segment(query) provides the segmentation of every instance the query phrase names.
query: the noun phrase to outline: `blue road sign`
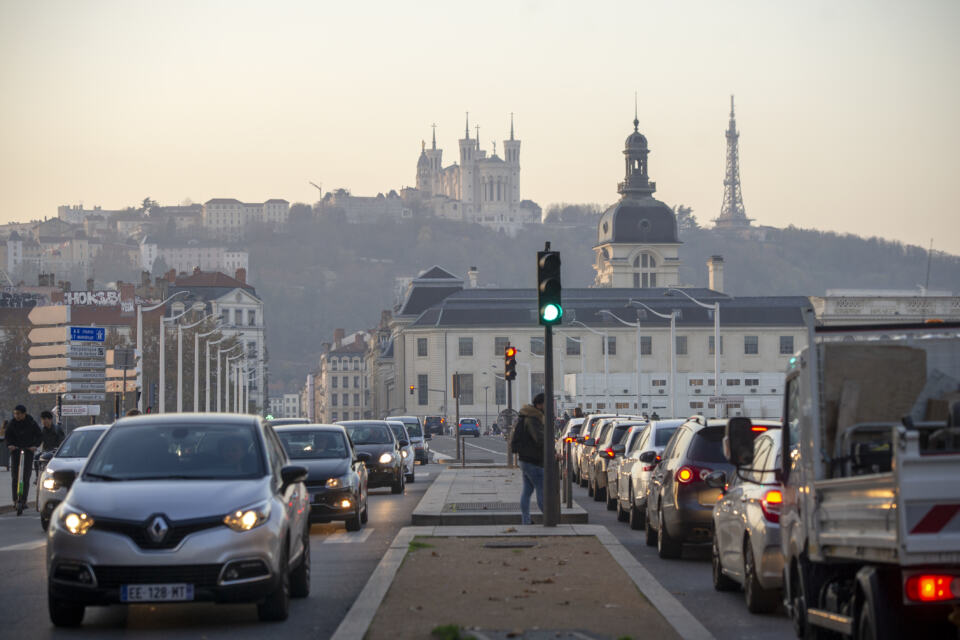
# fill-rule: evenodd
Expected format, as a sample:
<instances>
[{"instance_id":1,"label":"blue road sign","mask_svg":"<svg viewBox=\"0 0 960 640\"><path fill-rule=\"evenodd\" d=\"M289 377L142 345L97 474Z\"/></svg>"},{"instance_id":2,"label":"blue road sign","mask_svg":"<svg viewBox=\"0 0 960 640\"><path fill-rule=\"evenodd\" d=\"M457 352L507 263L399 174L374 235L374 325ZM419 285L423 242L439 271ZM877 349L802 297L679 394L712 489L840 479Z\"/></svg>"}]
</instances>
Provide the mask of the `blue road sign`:
<instances>
[{"instance_id":1,"label":"blue road sign","mask_svg":"<svg viewBox=\"0 0 960 640\"><path fill-rule=\"evenodd\" d=\"M104 342L105 338L105 328L97 327L70 327L70 341L87 342Z\"/></svg>"}]
</instances>

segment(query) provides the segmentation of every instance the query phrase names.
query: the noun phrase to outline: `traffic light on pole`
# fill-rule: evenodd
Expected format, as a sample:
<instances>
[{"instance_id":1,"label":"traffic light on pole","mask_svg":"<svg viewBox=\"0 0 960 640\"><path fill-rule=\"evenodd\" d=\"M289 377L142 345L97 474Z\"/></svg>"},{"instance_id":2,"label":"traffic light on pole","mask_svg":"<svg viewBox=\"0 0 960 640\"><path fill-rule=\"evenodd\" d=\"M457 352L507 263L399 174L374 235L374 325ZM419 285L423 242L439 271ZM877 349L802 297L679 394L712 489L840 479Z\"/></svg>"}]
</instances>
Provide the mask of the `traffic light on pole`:
<instances>
[{"instance_id":1,"label":"traffic light on pole","mask_svg":"<svg viewBox=\"0 0 960 640\"><path fill-rule=\"evenodd\" d=\"M415 386L414 385L410 385L409 388L409 393L410 395L414 395Z\"/></svg>"},{"instance_id":2,"label":"traffic light on pole","mask_svg":"<svg viewBox=\"0 0 960 640\"><path fill-rule=\"evenodd\" d=\"M504 353L505 363L504 376L505 380L514 380L516 377L516 348L511 346L507 346Z\"/></svg>"},{"instance_id":3,"label":"traffic light on pole","mask_svg":"<svg viewBox=\"0 0 960 640\"><path fill-rule=\"evenodd\" d=\"M561 322L563 314L561 299L561 262L559 252L549 250L549 242L544 250L537 253L538 309L538 317L540 325L555 325Z\"/></svg>"}]
</instances>

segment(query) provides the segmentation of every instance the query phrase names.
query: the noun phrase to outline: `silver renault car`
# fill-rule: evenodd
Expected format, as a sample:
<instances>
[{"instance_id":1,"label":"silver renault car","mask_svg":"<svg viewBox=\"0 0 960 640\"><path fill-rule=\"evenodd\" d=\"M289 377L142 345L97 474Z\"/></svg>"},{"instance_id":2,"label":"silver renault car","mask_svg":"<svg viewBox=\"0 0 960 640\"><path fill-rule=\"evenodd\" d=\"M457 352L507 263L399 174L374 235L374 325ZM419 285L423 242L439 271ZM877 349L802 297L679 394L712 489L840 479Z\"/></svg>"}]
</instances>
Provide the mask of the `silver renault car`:
<instances>
[{"instance_id":1,"label":"silver renault car","mask_svg":"<svg viewBox=\"0 0 960 640\"><path fill-rule=\"evenodd\" d=\"M260 620L283 620L288 616L289 597L307 597L310 585L309 496L303 483L308 469L291 464L273 428L253 416L222 414L158 414L120 419L101 437L81 472L66 470L54 472L55 482L70 488L63 502L53 511L48 531L47 554L49 615L55 626L75 626L81 624L86 606L143 603L178 603L196 601L257 603Z\"/></svg>"}]
</instances>

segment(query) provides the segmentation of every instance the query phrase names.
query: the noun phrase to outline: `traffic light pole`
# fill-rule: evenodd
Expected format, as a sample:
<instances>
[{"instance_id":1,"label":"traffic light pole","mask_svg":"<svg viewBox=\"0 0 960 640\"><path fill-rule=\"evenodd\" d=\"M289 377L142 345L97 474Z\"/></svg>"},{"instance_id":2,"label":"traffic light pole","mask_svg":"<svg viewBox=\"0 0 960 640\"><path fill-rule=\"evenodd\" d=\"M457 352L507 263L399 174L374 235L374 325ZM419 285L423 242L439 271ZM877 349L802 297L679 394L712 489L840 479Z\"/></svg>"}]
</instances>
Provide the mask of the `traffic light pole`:
<instances>
[{"instance_id":1,"label":"traffic light pole","mask_svg":"<svg viewBox=\"0 0 960 640\"><path fill-rule=\"evenodd\" d=\"M512 468L516 466L511 444L512 436L512 430L506 430L507 444L507 466ZM507 402L507 407L508 415L512 415L513 410L512 405L513 396L512 395L512 380L506 380Z\"/></svg>"},{"instance_id":2,"label":"traffic light pole","mask_svg":"<svg viewBox=\"0 0 960 640\"><path fill-rule=\"evenodd\" d=\"M544 367L545 399L544 405L545 413L544 438L544 504L543 523L545 527L555 527L559 522L560 509L559 490L559 476L555 448L555 430L554 426L555 418L553 372L553 338L552 325L545 325L544 330Z\"/></svg>"}]
</instances>

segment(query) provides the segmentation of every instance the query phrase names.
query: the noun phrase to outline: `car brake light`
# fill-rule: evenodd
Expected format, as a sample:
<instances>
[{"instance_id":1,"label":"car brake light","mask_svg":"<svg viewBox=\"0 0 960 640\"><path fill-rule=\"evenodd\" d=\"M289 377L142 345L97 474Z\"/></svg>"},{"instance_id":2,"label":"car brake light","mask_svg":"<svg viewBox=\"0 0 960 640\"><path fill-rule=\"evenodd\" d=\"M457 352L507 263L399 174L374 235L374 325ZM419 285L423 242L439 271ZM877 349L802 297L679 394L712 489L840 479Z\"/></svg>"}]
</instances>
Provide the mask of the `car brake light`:
<instances>
[{"instance_id":1,"label":"car brake light","mask_svg":"<svg viewBox=\"0 0 960 640\"><path fill-rule=\"evenodd\" d=\"M766 520L772 523L778 523L780 515L780 507L783 501L782 492L778 490L768 490L761 501L761 509Z\"/></svg>"},{"instance_id":2,"label":"car brake light","mask_svg":"<svg viewBox=\"0 0 960 640\"><path fill-rule=\"evenodd\" d=\"M571 437L567 437L563 439L565 443L570 443L574 442L574 438Z\"/></svg>"},{"instance_id":3,"label":"car brake light","mask_svg":"<svg viewBox=\"0 0 960 640\"><path fill-rule=\"evenodd\" d=\"M952 592L952 583L956 577L950 575L936 574L921 574L911 576L906 580L905 591L908 599L920 602L931 602L952 600L958 597Z\"/></svg>"},{"instance_id":4,"label":"car brake light","mask_svg":"<svg viewBox=\"0 0 960 640\"><path fill-rule=\"evenodd\" d=\"M768 427L761 425L752 425L751 427L751 431L756 432L764 432L768 430Z\"/></svg>"},{"instance_id":5,"label":"car brake light","mask_svg":"<svg viewBox=\"0 0 960 640\"><path fill-rule=\"evenodd\" d=\"M603 454L607 455L611 459L615 457L615 453L614 453L613 449L608 447L607 449L603 450Z\"/></svg>"},{"instance_id":6,"label":"car brake light","mask_svg":"<svg viewBox=\"0 0 960 640\"><path fill-rule=\"evenodd\" d=\"M676 474L676 480L682 483L688 483L694 480L694 474L692 469L688 467L681 467Z\"/></svg>"}]
</instances>

